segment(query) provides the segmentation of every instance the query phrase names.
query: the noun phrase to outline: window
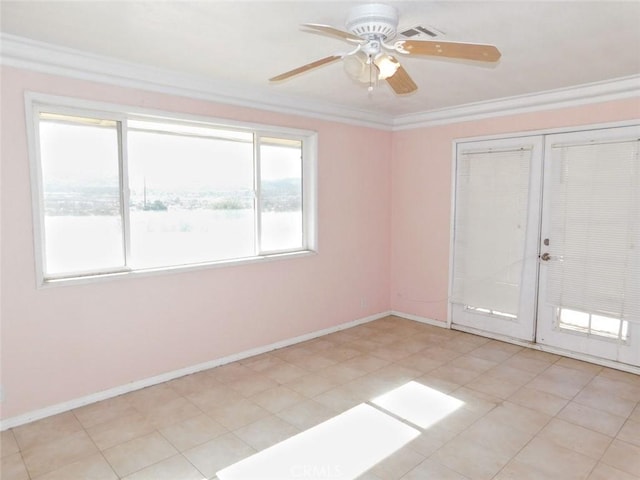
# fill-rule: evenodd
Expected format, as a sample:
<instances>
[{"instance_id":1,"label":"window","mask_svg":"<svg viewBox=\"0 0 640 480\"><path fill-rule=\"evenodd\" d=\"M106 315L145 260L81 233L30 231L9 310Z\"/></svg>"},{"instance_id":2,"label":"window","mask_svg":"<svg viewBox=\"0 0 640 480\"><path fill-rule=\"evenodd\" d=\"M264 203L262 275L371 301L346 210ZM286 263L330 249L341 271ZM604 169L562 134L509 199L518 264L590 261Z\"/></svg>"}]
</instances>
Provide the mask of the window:
<instances>
[{"instance_id":1,"label":"window","mask_svg":"<svg viewBox=\"0 0 640 480\"><path fill-rule=\"evenodd\" d=\"M197 119L173 118L106 111L92 111L33 102L34 142L35 202L41 275L45 281L105 274L239 261L313 250L315 246L314 133L239 125L229 126Z\"/></svg>"}]
</instances>

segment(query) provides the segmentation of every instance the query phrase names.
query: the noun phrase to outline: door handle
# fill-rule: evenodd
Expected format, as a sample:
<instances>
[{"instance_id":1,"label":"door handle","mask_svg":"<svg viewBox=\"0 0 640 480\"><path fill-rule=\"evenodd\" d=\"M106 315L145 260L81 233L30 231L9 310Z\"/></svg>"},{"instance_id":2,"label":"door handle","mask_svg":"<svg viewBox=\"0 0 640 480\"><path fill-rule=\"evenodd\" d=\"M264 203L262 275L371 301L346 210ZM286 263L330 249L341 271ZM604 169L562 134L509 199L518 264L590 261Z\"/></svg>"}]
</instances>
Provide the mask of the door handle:
<instances>
[{"instance_id":1,"label":"door handle","mask_svg":"<svg viewBox=\"0 0 640 480\"><path fill-rule=\"evenodd\" d=\"M543 254L539 256L540 259L544 261L549 261L551 259L551 255L547 252L544 252Z\"/></svg>"}]
</instances>

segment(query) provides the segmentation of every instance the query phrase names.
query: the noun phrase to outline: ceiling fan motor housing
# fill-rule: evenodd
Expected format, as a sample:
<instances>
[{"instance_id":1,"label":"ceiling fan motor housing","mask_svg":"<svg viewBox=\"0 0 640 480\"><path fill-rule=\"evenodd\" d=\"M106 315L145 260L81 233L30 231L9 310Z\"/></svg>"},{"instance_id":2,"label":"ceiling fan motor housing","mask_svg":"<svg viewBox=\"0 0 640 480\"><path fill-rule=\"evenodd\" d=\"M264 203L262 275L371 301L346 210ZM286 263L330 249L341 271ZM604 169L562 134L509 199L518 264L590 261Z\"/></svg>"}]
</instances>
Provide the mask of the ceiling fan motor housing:
<instances>
[{"instance_id":1,"label":"ceiling fan motor housing","mask_svg":"<svg viewBox=\"0 0 640 480\"><path fill-rule=\"evenodd\" d=\"M352 8L347 18L345 25L348 31L353 34L366 39L380 39L383 41L394 38L397 32L398 18L398 12L394 7L383 4L362 4Z\"/></svg>"}]
</instances>

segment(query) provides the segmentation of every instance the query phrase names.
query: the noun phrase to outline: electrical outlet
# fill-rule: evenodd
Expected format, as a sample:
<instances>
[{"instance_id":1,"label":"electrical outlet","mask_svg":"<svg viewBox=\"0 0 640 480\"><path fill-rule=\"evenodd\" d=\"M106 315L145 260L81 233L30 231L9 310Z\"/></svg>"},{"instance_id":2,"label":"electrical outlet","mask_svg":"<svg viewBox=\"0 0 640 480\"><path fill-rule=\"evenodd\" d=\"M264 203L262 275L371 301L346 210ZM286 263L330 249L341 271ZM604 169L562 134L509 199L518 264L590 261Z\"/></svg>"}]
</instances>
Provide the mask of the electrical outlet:
<instances>
[{"instance_id":1,"label":"electrical outlet","mask_svg":"<svg viewBox=\"0 0 640 480\"><path fill-rule=\"evenodd\" d=\"M4 402L4 388L1 384L0 387L0 403Z\"/></svg>"}]
</instances>

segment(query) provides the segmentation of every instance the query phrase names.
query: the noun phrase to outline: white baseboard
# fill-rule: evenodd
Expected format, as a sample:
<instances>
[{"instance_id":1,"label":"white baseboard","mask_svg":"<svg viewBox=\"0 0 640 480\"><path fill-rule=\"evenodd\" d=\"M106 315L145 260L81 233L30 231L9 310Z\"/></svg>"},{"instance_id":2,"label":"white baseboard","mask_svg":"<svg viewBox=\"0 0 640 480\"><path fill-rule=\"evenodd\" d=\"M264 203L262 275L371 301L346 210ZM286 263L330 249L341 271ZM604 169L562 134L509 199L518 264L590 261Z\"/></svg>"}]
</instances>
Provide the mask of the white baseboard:
<instances>
[{"instance_id":1,"label":"white baseboard","mask_svg":"<svg viewBox=\"0 0 640 480\"><path fill-rule=\"evenodd\" d=\"M426 317L419 316L393 310L388 314L411 320L430 325L448 329L449 327L446 321L440 321Z\"/></svg>"},{"instance_id":2,"label":"white baseboard","mask_svg":"<svg viewBox=\"0 0 640 480\"><path fill-rule=\"evenodd\" d=\"M0 422L0 432L15 427L51 416L69 411L86 405L118 396L188 375L282 348L303 342L386 317L393 313L386 311L331 327L234 354L177 370L150 377L78 398L36 410L17 416L5 419Z\"/></svg>"}]
</instances>

